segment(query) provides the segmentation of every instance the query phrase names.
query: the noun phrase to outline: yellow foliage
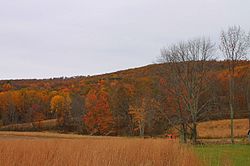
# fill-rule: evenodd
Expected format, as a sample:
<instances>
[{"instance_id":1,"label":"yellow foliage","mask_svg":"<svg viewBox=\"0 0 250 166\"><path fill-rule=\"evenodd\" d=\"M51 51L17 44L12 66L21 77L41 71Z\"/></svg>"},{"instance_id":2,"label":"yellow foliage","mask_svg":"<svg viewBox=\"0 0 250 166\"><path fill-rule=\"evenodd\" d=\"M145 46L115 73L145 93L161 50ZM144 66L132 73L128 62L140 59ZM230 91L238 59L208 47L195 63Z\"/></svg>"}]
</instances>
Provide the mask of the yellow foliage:
<instances>
[{"instance_id":1,"label":"yellow foliage","mask_svg":"<svg viewBox=\"0 0 250 166\"><path fill-rule=\"evenodd\" d=\"M58 95L54 96L51 100L50 107L51 105L51 111L60 112L64 110L65 106L65 98L63 96Z\"/></svg>"}]
</instances>

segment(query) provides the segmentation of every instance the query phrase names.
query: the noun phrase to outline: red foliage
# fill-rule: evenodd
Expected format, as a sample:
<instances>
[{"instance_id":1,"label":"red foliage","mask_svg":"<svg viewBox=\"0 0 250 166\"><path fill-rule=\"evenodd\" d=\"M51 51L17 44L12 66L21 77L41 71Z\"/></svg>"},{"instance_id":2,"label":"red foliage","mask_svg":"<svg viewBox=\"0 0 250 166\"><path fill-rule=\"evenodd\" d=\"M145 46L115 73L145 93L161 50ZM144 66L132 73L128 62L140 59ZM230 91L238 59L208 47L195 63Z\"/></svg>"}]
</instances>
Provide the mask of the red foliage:
<instances>
[{"instance_id":1,"label":"red foliage","mask_svg":"<svg viewBox=\"0 0 250 166\"><path fill-rule=\"evenodd\" d=\"M90 133L95 134L106 134L110 131L112 130L113 123L113 119L112 114L110 111L109 101L109 97L107 93L107 92L101 90L98 94L96 90L92 90L87 94L86 99L86 108L88 111L88 112L84 117L83 119Z\"/></svg>"}]
</instances>

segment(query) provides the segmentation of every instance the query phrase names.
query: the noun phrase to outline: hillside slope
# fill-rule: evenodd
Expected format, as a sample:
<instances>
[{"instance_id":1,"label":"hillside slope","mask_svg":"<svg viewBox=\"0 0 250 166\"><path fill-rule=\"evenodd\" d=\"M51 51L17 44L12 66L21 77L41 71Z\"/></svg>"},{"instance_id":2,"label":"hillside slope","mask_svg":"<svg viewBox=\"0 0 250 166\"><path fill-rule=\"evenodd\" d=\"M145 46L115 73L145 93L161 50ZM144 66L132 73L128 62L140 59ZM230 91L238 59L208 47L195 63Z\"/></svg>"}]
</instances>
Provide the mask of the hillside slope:
<instances>
[{"instance_id":1,"label":"hillside slope","mask_svg":"<svg viewBox=\"0 0 250 166\"><path fill-rule=\"evenodd\" d=\"M131 113L130 108L145 97L149 99L147 102L150 108L147 112L147 122L145 129L145 134L160 134L169 126L168 119L176 117L176 109L170 105L173 99L167 88L168 86L169 64L153 64L147 66L94 76L80 76L68 78L57 78L38 80L0 80L0 125L8 125L22 123L27 123L52 119L59 117L58 106L59 102L63 102L61 110L70 112L68 115L78 120L73 123L79 125L82 129L80 131L92 134L106 134L115 133L121 135L127 134L136 135L139 133L138 115ZM211 69L209 78L213 84L213 94L217 104L198 121L216 120L229 118L228 103L228 74L226 62L208 61L205 65ZM235 101L235 118L247 118L249 114L247 108L245 88L246 84L245 77L247 72L250 68L250 61L240 61L236 69L235 82L236 86ZM63 120L63 125L67 125Z\"/></svg>"}]
</instances>

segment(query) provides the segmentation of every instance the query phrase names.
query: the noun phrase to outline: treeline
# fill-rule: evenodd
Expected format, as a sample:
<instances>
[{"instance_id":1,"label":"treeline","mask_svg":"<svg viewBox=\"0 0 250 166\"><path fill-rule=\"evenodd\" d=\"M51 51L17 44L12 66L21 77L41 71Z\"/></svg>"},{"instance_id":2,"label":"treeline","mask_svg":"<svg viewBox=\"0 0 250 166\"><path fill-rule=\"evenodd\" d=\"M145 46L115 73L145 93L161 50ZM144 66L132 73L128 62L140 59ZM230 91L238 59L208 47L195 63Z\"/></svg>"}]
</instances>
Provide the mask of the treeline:
<instances>
[{"instance_id":1,"label":"treeline","mask_svg":"<svg viewBox=\"0 0 250 166\"><path fill-rule=\"evenodd\" d=\"M66 87L58 84L58 87L50 87L47 89L39 87L31 87L18 89L12 85L12 81L1 84L0 101L0 118L3 125L33 122L57 118L59 126L57 130L70 131L77 131L85 134L106 135L157 135L165 133L167 129L178 122L176 105L174 103L175 99L169 89L173 88L168 79L170 78L170 68L168 63L164 65L156 65L150 66L150 70L146 67L139 69L149 72L158 72L165 71L160 75L152 75L145 77L143 72L141 77L133 78L123 78L119 80L109 79L113 75L109 75L105 78L99 78L83 79L76 84L70 84ZM200 117L199 121L203 121L213 119L220 119L229 118L228 103L228 71L226 67L226 61L219 62L213 61L209 61L205 64L214 69L209 79L213 81L213 91L216 104L213 108ZM250 68L250 62L246 61L239 61L236 70L236 93L235 97L237 110L235 116L239 118L247 117L246 88L247 84L245 76ZM167 77L164 73L168 71Z\"/></svg>"},{"instance_id":2,"label":"treeline","mask_svg":"<svg viewBox=\"0 0 250 166\"><path fill-rule=\"evenodd\" d=\"M166 127L162 126L168 122L163 118L164 116L159 103L163 103L163 95L159 88L160 86L159 81L145 77L144 78L117 80L109 80L101 79L96 82L90 81L83 85L82 88L75 89L74 84L68 88L64 88L58 91L54 91L34 89L29 89L11 90L15 89L10 83L4 84L1 87L6 90L0 92L0 107L1 115L0 117L3 125L32 122L56 118L58 122L58 129L66 131L75 130L82 133L100 135L131 135L158 134L163 133Z\"/></svg>"}]
</instances>

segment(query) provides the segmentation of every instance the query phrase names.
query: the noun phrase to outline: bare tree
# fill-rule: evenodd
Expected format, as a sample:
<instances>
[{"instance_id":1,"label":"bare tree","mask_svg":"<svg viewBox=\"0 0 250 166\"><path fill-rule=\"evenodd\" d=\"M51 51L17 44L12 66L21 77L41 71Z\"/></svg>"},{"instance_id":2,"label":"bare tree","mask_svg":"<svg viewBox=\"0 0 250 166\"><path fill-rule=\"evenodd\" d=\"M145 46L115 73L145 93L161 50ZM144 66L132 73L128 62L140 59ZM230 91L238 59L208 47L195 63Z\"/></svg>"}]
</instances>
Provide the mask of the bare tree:
<instances>
[{"instance_id":1,"label":"bare tree","mask_svg":"<svg viewBox=\"0 0 250 166\"><path fill-rule=\"evenodd\" d=\"M192 141L195 144L197 140L197 122L204 114L207 111L212 100L203 101L202 99L209 89L208 83L207 74L210 69L206 66L207 61L211 59L214 51L214 45L209 39L203 38L199 38L185 42L181 42L177 44L171 46L162 50L161 55L162 62L167 63L170 67L169 80L172 86L172 92L178 106L176 109L181 113L184 111L189 118L187 123L191 121L192 127L191 125Z\"/></svg>"},{"instance_id":2,"label":"bare tree","mask_svg":"<svg viewBox=\"0 0 250 166\"><path fill-rule=\"evenodd\" d=\"M246 58L247 52L250 47L250 32L248 35L242 30L240 26L231 26L233 27L229 27L227 31L222 31L221 34L220 38L221 42L219 47L228 63L228 67L229 73L228 75L229 79L229 106L230 110L231 128L231 142L234 143L234 93L235 81L234 83L235 68L237 64L238 61L243 59Z\"/></svg>"}]
</instances>

